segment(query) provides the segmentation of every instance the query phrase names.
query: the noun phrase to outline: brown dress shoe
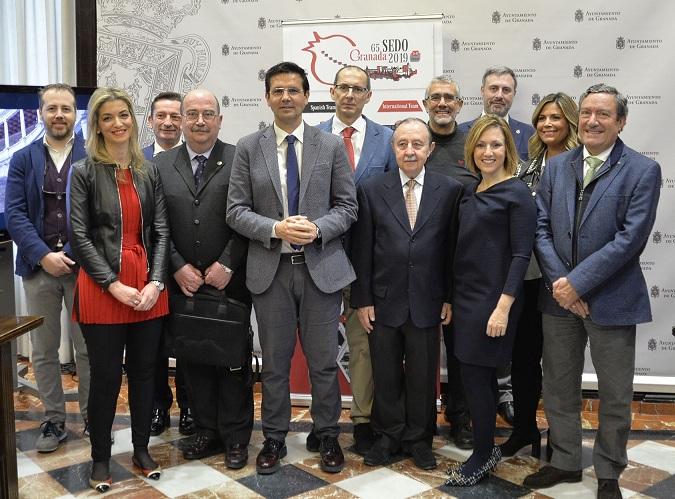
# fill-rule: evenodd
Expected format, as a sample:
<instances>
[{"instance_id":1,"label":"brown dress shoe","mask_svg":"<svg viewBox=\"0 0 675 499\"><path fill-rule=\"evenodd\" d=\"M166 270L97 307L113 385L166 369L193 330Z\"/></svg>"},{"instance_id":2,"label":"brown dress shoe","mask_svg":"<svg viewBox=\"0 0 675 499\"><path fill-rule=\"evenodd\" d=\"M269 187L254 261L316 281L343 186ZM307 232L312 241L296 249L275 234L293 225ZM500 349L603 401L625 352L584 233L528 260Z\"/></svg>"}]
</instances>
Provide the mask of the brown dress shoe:
<instances>
[{"instance_id":1,"label":"brown dress shoe","mask_svg":"<svg viewBox=\"0 0 675 499\"><path fill-rule=\"evenodd\" d=\"M280 460L287 455L287 449L284 442L277 441L271 438L266 438L262 449L258 455L256 461L256 471L260 474L273 474L281 468Z\"/></svg>"},{"instance_id":2,"label":"brown dress shoe","mask_svg":"<svg viewBox=\"0 0 675 499\"><path fill-rule=\"evenodd\" d=\"M233 469L239 469L247 465L248 459L248 448L247 444L240 443L230 444L225 454L225 463L228 468Z\"/></svg>"},{"instance_id":3,"label":"brown dress shoe","mask_svg":"<svg viewBox=\"0 0 675 499\"><path fill-rule=\"evenodd\" d=\"M336 437L322 437L319 450L321 459L320 466L324 472L333 473L339 473L344 467L344 456L338 441Z\"/></svg>"}]
</instances>

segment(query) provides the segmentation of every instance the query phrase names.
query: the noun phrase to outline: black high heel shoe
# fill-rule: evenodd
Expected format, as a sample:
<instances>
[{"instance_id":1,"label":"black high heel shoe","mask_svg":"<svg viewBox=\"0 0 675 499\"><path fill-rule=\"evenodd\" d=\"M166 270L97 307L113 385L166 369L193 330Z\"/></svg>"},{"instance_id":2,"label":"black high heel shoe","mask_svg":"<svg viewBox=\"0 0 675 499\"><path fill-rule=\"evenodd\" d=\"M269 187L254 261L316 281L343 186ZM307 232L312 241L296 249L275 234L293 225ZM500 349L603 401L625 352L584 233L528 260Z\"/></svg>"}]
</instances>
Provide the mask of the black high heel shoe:
<instances>
[{"instance_id":1,"label":"black high heel shoe","mask_svg":"<svg viewBox=\"0 0 675 499\"><path fill-rule=\"evenodd\" d=\"M538 432L527 435L521 433L514 430L510 437L504 443L499 446L503 457L511 457L524 447L531 445L531 456L539 459L541 455L541 434Z\"/></svg>"},{"instance_id":2,"label":"black high heel shoe","mask_svg":"<svg viewBox=\"0 0 675 499\"><path fill-rule=\"evenodd\" d=\"M159 480L161 473L161 468L150 456L147 450L140 450L136 449L132 457L132 462L141 472L143 476L153 480Z\"/></svg>"},{"instance_id":3,"label":"black high heel shoe","mask_svg":"<svg viewBox=\"0 0 675 499\"><path fill-rule=\"evenodd\" d=\"M105 493L111 488L112 480L109 470L109 461L100 461L92 463L92 471L89 480L90 487L100 493Z\"/></svg>"}]
</instances>

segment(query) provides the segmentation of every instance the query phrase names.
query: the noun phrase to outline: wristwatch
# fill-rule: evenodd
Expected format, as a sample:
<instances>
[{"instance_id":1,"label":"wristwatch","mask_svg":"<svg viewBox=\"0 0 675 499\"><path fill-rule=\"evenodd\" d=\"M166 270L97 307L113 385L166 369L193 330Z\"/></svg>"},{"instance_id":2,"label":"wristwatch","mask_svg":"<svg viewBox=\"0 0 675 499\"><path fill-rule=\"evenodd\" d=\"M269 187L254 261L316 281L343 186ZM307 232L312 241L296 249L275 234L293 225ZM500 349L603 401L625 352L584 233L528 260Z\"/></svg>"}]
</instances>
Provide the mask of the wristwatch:
<instances>
[{"instance_id":1,"label":"wristwatch","mask_svg":"<svg viewBox=\"0 0 675 499\"><path fill-rule=\"evenodd\" d=\"M218 262L221 267L225 272L229 274L233 273L232 269L229 268L225 265L219 262Z\"/></svg>"},{"instance_id":2,"label":"wristwatch","mask_svg":"<svg viewBox=\"0 0 675 499\"><path fill-rule=\"evenodd\" d=\"M160 292L164 290L165 288L165 286L163 282L157 280L150 281L150 283L151 283L157 287Z\"/></svg>"}]
</instances>

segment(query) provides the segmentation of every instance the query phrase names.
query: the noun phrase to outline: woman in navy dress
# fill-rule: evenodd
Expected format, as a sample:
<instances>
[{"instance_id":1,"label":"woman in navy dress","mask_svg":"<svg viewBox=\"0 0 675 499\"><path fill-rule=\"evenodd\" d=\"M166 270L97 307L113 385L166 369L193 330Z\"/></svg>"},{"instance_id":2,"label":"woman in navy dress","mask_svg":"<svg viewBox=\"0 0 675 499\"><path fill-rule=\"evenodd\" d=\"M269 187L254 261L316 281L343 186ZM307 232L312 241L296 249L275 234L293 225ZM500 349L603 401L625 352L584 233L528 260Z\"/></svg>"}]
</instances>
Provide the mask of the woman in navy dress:
<instances>
[{"instance_id":1,"label":"woman in navy dress","mask_svg":"<svg viewBox=\"0 0 675 499\"><path fill-rule=\"evenodd\" d=\"M529 188L514 175L518 162L518 154L507 123L496 115L485 115L474 123L467 138L465 149L465 162L471 171L481 174L481 181L468 188L459 210L459 230L454 265L454 282L452 319L455 333L455 355L460 362L462 377L473 426L474 452L464 464L449 471L450 477L446 484L457 486L473 485L486 476L496 465L501 457L499 446L494 446L497 388L496 368L510 361L516 326L521 303L522 285L533 247L536 221L536 208Z\"/></svg>"}]
</instances>

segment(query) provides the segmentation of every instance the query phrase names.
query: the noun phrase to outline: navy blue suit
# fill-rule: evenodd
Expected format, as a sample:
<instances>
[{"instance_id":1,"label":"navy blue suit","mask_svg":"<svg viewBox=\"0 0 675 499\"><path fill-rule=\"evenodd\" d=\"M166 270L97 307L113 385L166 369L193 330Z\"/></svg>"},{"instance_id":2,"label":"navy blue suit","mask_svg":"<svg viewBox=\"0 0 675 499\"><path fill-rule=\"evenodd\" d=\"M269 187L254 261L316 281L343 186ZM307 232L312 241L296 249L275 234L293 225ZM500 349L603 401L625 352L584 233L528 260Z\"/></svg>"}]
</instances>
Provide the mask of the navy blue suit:
<instances>
[{"instance_id":1,"label":"navy blue suit","mask_svg":"<svg viewBox=\"0 0 675 499\"><path fill-rule=\"evenodd\" d=\"M143 154L146 160L152 160L154 156L154 142L147 146L142 149Z\"/></svg>"},{"instance_id":2,"label":"navy blue suit","mask_svg":"<svg viewBox=\"0 0 675 499\"><path fill-rule=\"evenodd\" d=\"M8 230L18 248L16 259L16 274L22 277L30 276L36 269L40 260L52 250L43 241L44 196L42 191L44 181L46 162L46 152L42 136L28 146L14 153L10 161L5 194L5 213ZM71 163L73 163L85 157L84 140L81 134L76 134L72 149ZM66 244L64 251L69 254L70 245Z\"/></svg>"},{"instance_id":3,"label":"navy blue suit","mask_svg":"<svg viewBox=\"0 0 675 499\"><path fill-rule=\"evenodd\" d=\"M528 143L529 139L535 132L534 128L528 124L514 119L513 117L509 116L508 123L519 155L522 161L526 161L528 158ZM459 125L459 130L468 133L473 124L477 120L475 120L464 122Z\"/></svg>"}]
</instances>

